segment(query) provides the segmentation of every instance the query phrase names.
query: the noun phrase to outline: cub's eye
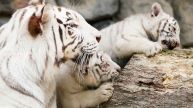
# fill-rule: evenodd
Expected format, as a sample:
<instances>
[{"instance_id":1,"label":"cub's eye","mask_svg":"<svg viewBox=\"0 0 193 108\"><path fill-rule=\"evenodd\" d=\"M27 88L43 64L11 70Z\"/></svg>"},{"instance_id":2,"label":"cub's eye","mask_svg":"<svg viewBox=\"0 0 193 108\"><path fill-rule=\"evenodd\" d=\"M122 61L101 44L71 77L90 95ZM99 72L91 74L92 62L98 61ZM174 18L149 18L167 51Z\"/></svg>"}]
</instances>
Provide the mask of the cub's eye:
<instances>
[{"instance_id":1,"label":"cub's eye","mask_svg":"<svg viewBox=\"0 0 193 108\"><path fill-rule=\"evenodd\" d=\"M68 23L63 25L66 27L77 28L79 26L77 24L73 23Z\"/></svg>"},{"instance_id":2,"label":"cub's eye","mask_svg":"<svg viewBox=\"0 0 193 108\"><path fill-rule=\"evenodd\" d=\"M173 31L176 32L176 28L174 27L173 26Z\"/></svg>"},{"instance_id":3,"label":"cub's eye","mask_svg":"<svg viewBox=\"0 0 193 108\"><path fill-rule=\"evenodd\" d=\"M79 26L76 24L69 24L69 26L77 28Z\"/></svg>"}]
</instances>

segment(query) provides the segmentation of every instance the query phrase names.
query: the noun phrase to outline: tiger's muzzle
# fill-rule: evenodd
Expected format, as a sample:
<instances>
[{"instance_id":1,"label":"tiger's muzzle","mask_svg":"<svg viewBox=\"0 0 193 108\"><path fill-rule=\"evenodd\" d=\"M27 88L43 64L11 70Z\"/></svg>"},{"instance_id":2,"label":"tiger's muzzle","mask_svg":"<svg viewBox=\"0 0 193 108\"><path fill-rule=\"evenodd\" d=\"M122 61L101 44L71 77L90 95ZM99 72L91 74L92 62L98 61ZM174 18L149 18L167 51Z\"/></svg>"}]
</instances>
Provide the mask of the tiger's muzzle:
<instances>
[{"instance_id":1,"label":"tiger's muzzle","mask_svg":"<svg viewBox=\"0 0 193 108\"><path fill-rule=\"evenodd\" d=\"M180 43L179 41L173 40L162 40L161 42L162 44L167 46L168 49L172 50L177 47L179 47Z\"/></svg>"}]
</instances>

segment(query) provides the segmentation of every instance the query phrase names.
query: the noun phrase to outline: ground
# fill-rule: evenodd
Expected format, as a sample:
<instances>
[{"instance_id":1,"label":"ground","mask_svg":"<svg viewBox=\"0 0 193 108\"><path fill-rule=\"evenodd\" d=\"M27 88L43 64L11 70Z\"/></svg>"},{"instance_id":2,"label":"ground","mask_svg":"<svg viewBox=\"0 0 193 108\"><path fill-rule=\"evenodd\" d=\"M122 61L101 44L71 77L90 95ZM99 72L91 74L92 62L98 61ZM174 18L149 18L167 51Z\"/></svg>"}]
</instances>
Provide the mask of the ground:
<instances>
[{"instance_id":1,"label":"ground","mask_svg":"<svg viewBox=\"0 0 193 108\"><path fill-rule=\"evenodd\" d=\"M179 49L172 51L166 50L152 58L148 58L142 55L135 55L128 64L119 77L114 83L115 90L112 98L106 103L98 106L101 108L193 108L193 49Z\"/></svg>"}]
</instances>

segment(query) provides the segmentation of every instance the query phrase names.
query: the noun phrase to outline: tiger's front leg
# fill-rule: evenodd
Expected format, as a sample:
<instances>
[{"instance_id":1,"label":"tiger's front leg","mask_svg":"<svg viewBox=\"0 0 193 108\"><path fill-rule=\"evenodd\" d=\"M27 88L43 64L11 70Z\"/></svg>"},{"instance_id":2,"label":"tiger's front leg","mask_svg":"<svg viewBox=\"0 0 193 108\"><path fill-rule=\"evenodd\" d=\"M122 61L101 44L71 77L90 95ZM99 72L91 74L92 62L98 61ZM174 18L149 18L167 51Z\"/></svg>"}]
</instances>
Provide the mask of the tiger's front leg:
<instances>
[{"instance_id":1,"label":"tiger's front leg","mask_svg":"<svg viewBox=\"0 0 193 108\"><path fill-rule=\"evenodd\" d=\"M64 105L67 107L72 108L84 108L93 107L98 105L109 100L112 97L113 93L114 90L113 85L112 83L105 83L103 84L98 88L95 90L88 90L77 93L72 95L72 99L71 102L68 102L73 106L67 105L69 106Z\"/></svg>"},{"instance_id":2,"label":"tiger's front leg","mask_svg":"<svg viewBox=\"0 0 193 108\"><path fill-rule=\"evenodd\" d=\"M162 46L157 42L153 42L144 37L145 38L140 37L139 39L139 37L131 36L122 35L118 37L120 38L116 40L119 40L116 42L116 46L115 46L114 50L118 50L115 52L118 52L118 55L127 56L128 54L141 53L142 53L149 57L152 56L153 56L158 53L162 51Z\"/></svg>"}]
</instances>

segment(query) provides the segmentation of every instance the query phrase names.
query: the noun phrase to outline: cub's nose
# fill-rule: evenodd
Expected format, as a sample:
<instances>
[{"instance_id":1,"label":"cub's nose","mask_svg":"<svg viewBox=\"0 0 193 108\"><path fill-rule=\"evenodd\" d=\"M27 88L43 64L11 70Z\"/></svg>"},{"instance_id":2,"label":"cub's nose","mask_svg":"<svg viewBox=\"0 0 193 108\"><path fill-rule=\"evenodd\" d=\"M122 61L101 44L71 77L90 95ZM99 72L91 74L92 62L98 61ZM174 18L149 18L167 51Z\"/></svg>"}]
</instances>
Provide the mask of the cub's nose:
<instances>
[{"instance_id":1,"label":"cub's nose","mask_svg":"<svg viewBox=\"0 0 193 108\"><path fill-rule=\"evenodd\" d=\"M121 72L121 68L119 67L117 67L113 73L113 77L118 77L120 72Z\"/></svg>"},{"instance_id":2,"label":"cub's nose","mask_svg":"<svg viewBox=\"0 0 193 108\"><path fill-rule=\"evenodd\" d=\"M96 36L96 39L98 43L99 43L101 39L101 35L97 35L99 36Z\"/></svg>"},{"instance_id":3,"label":"cub's nose","mask_svg":"<svg viewBox=\"0 0 193 108\"><path fill-rule=\"evenodd\" d=\"M121 72L121 68L119 67L115 70L120 73Z\"/></svg>"},{"instance_id":4,"label":"cub's nose","mask_svg":"<svg viewBox=\"0 0 193 108\"><path fill-rule=\"evenodd\" d=\"M115 71L114 71L112 75L113 80L114 79L118 77L119 76L119 72Z\"/></svg>"}]
</instances>

